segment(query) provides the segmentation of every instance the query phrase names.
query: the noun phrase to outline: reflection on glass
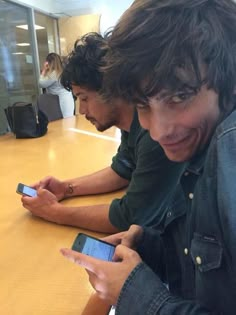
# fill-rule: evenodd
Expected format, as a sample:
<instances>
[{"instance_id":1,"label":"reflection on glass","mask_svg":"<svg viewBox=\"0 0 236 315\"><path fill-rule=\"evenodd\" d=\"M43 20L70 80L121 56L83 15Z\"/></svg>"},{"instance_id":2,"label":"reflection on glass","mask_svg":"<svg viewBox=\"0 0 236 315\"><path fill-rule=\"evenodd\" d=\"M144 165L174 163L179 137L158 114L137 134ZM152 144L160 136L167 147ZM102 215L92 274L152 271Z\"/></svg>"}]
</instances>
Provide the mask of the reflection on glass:
<instances>
[{"instance_id":1,"label":"reflection on glass","mask_svg":"<svg viewBox=\"0 0 236 315\"><path fill-rule=\"evenodd\" d=\"M56 36L57 38L56 30L56 26L57 20L53 18L35 11L34 16L36 25L40 26L42 28L41 30L36 32L39 58L40 66L41 68L46 58L46 57L49 53L54 52L58 53L58 51L56 43Z\"/></svg>"},{"instance_id":2,"label":"reflection on glass","mask_svg":"<svg viewBox=\"0 0 236 315\"><path fill-rule=\"evenodd\" d=\"M32 45L31 41L30 24L28 12L28 9L12 3L3 1L0 1L0 39L1 37L0 46L0 74L5 80L6 84L5 97L7 97L8 101L7 103L12 104L17 101L27 101L31 102L38 92L35 69L33 62ZM19 24L28 26L24 29L18 28Z\"/></svg>"},{"instance_id":3,"label":"reflection on glass","mask_svg":"<svg viewBox=\"0 0 236 315\"><path fill-rule=\"evenodd\" d=\"M53 51L57 52L55 36L56 26L56 20L43 14L35 13L35 25L33 30L30 15L30 9L11 2L0 0L0 134L6 133L8 127L4 112L4 108L15 103L20 101L31 102L35 102L37 96L39 92L38 83L38 75L36 72L36 61L33 53L34 43L32 42L33 37L31 32L35 31L37 39L40 59L40 65L48 53Z\"/></svg>"},{"instance_id":4,"label":"reflection on glass","mask_svg":"<svg viewBox=\"0 0 236 315\"><path fill-rule=\"evenodd\" d=\"M28 9L10 2L0 0L0 134L7 132L7 124L4 112L4 108L18 101L23 101L32 102L38 92L35 70L32 54L32 46L30 30L25 30L15 27L18 25L30 25L29 20ZM19 45L23 43L26 45Z\"/></svg>"}]
</instances>

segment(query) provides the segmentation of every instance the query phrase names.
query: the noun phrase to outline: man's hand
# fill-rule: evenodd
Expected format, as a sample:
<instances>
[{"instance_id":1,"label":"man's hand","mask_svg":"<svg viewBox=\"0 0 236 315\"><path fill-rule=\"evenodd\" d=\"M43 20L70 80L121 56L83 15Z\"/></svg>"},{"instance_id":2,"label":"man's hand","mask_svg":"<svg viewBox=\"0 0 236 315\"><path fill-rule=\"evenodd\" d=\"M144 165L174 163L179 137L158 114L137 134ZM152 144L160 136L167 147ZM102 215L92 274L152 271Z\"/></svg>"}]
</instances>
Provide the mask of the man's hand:
<instances>
[{"instance_id":1,"label":"man's hand","mask_svg":"<svg viewBox=\"0 0 236 315\"><path fill-rule=\"evenodd\" d=\"M141 226L135 225L131 225L129 229L129 230L115 234L108 236L103 238L106 242L111 243L115 245L117 245L121 244L125 246L135 250L137 247L142 238L143 232L143 230Z\"/></svg>"},{"instance_id":2,"label":"man's hand","mask_svg":"<svg viewBox=\"0 0 236 315\"><path fill-rule=\"evenodd\" d=\"M24 207L28 210L34 215L42 218L46 220L51 221L58 223L60 223L59 215L59 211L58 211L61 206L58 202L56 196L47 190L39 188L37 191L37 195L36 197L32 197L22 196L21 200Z\"/></svg>"},{"instance_id":3,"label":"man's hand","mask_svg":"<svg viewBox=\"0 0 236 315\"><path fill-rule=\"evenodd\" d=\"M63 182L51 176L47 176L38 182L32 185L33 188L37 189L41 188L46 189L56 196L57 200L59 201L63 199L64 199L66 193L67 185L63 183Z\"/></svg>"},{"instance_id":4,"label":"man's hand","mask_svg":"<svg viewBox=\"0 0 236 315\"><path fill-rule=\"evenodd\" d=\"M77 264L85 268L89 276L89 280L91 284L96 291L99 297L105 300L112 305L116 305L119 296L122 288L127 278L131 272L141 261L141 259L138 254L134 251L122 245L118 245L115 252L116 262L109 262L100 260L77 252L69 249L61 249L61 253L67 258Z\"/></svg>"}]
</instances>

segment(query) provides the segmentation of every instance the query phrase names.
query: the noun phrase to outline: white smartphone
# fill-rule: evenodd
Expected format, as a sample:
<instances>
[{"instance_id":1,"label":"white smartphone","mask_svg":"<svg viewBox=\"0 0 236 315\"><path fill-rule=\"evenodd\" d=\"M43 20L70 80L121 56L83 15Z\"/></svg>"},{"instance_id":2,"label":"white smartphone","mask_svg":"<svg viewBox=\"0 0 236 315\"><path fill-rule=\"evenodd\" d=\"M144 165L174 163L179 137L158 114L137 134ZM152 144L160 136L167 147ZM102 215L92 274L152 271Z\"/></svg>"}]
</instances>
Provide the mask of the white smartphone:
<instances>
[{"instance_id":1,"label":"white smartphone","mask_svg":"<svg viewBox=\"0 0 236 315\"><path fill-rule=\"evenodd\" d=\"M17 186L16 192L19 194L24 195L31 197L33 197L37 196L37 191L34 189L28 186L21 183L20 182Z\"/></svg>"},{"instance_id":2,"label":"white smartphone","mask_svg":"<svg viewBox=\"0 0 236 315\"><path fill-rule=\"evenodd\" d=\"M114 245L85 234L81 233L79 233L76 238L72 246L73 251L74 250L82 253L102 260L111 261L115 251L115 247Z\"/></svg>"},{"instance_id":3,"label":"white smartphone","mask_svg":"<svg viewBox=\"0 0 236 315\"><path fill-rule=\"evenodd\" d=\"M108 314L106 315L115 315L115 306L112 306Z\"/></svg>"}]
</instances>

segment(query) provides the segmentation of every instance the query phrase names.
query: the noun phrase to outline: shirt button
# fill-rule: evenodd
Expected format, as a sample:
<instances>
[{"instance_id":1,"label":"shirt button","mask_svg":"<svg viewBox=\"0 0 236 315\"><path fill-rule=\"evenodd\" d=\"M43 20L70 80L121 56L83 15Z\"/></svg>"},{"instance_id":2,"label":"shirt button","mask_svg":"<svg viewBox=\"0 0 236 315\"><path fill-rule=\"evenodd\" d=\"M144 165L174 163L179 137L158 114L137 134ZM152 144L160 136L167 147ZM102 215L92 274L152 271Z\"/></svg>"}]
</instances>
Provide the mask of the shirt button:
<instances>
[{"instance_id":1,"label":"shirt button","mask_svg":"<svg viewBox=\"0 0 236 315\"><path fill-rule=\"evenodd\" d=\"M190 173L186 171L184 174L184 176L188 176L189 174Z\"/></svg>"},{"instance_id":2,"label":"shirt button","mask_svg":"<svg viewBox=\"0 0 236 315\"><path fill-rule=\"evenodd\" d=\"M202 260L200 256L197 256L196 258L196 262L199 266L200 265L202 264Z\"/></svg>"},{"instance_id":3,"label":"shirt button","mask_svg":"<svg viewBox=\"0 0 236 315\"><path fill-rule=\"evenodd\" d=\"M188 255L188 248L185 248L184 250L184 254L187 255Z\"/></svg>"},{"instance_id":4,"label":"shirt button","mask_svg":"<svg viewBox=\"0 0 236 315\"><path fill-rule=\"evenodd\" d=\"M172 213L173 212L168 212L167 214L167 218L171 217Z\"/></svg>"},{"instance_id":5,"label":"shirt button","mask_svg":"<svg viewBox=\"0 0 236 315\"><path fill-rule=\"evenodd\" d=\"M193 199L194 195L193 193L189 193L189 199Z\"/></svg>"}]
</instances>

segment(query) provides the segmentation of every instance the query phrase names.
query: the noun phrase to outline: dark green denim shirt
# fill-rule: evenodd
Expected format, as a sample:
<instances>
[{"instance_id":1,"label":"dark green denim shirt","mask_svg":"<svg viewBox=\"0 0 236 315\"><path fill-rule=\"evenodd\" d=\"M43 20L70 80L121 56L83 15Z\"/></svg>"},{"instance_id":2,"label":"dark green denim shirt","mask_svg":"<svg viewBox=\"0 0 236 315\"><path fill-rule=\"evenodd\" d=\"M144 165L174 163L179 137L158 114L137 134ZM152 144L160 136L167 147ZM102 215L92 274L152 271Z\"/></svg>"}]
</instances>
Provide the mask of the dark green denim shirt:
<instances>
[{"instance_id":1,"label":"dark green denim shirt","mask_svg":"<svg viewBox=\"0 0 236 315\"><path fill-rule=\"evenodd\" d=\"M111 167L118 175L130 181L129 185L125 194L122 198L113 200L110 207L109 218L112 224L121 230L127 230L131 224L136 224L148 226L152 226L159 223L165 215L163 205L171 192L175 187L183 170L184 164L180 163L174 163L168 160L159 144L151 139L149 133L140 126L138 119L137 113L135 112L133 121L129 132L122 131L121 143L117 153L113 160Z\"/></svg>"},{"instance_id":2,"label":"dark green denim shirt","mask_svg":"<svg viewBox=\"0 0 236 315\"><path fill-rule=\"evenodd\" d=\"M138 249L144 262L140 263L131 273L124 285L117 304L116 315L200 315L234 315L236 311L236 111L234 111L218 126L209 146L204 153L195 158L188 166L181 178L180 184L167 205L166 219L155 229L145 229L142 243Z\"/></svg>"}]
</instances>

